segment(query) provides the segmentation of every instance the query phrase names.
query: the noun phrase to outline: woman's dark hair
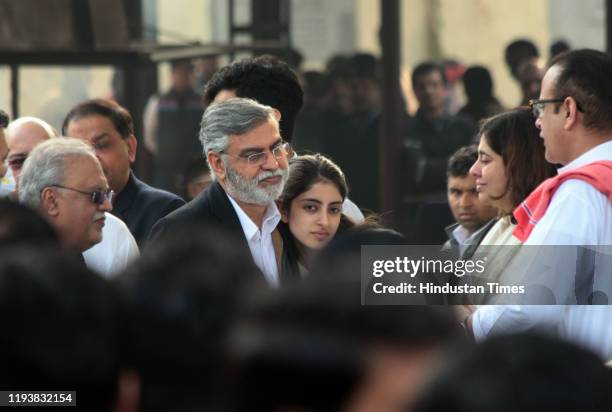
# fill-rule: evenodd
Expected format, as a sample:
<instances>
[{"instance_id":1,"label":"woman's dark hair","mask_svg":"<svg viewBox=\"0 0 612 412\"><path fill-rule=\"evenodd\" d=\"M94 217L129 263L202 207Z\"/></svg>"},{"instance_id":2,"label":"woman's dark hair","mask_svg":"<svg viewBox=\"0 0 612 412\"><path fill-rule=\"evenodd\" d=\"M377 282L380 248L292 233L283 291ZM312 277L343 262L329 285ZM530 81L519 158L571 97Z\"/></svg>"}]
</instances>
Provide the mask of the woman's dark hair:
<instances>
[{"instance_id":1,"label":"woman's dark hair","mask_svg":"<svg viewBox=\"0 0 612 412\"><path fill-rule=\"evenodd\" d=\"M281 207L288 212L292 201L301 194L309 190L315 184L321 182L328 182L335 185L344 201L348 193L348 188L344 174L338 166L332 161L319 153L314 155L305 155L293 158L289 163L289 178L280 197Z\"/></svg>"},{"instance_id":2,"label":"woman's dark hair","mask_svg":"<svg viewBox=\"0 0 612 412\"><path fill-rule=\"evenodd\" d=\"M289 163L289 178L279 199L281 208L285 211L289 211L292 201L301 194L311 189L313 185L320 182L331 183L338 189L343 200L347 197L348 187L343 173L339 167L332 161L326 157L320 154L313 155L305 155L293 158ZM295 274L299 274L297 263L300 259L301 254L287 224L281 222L279 225L279 230L284 241L289 262L289 271ZM341 214L340 223L336 235L354 226L353 222L343 214Z\"/></svg>"},{"instance_id":3,"label":"woman's dark hair","mask_svg":"<svg viewBox=\"0 0 612 412\"><path fill-rule=\"evenodd\" d=\"M506 175L508 179L506 190L510 192L513 206L517 206L544 180L556 174L556 167L545 160L545 150L543 141L539 136L539 131L535 125L535 121L529 108L520 107L497 115L485 120L480 127L479 135L483 137L494 152L501 156L504 162Z\"/></svg>"}]
</instances>

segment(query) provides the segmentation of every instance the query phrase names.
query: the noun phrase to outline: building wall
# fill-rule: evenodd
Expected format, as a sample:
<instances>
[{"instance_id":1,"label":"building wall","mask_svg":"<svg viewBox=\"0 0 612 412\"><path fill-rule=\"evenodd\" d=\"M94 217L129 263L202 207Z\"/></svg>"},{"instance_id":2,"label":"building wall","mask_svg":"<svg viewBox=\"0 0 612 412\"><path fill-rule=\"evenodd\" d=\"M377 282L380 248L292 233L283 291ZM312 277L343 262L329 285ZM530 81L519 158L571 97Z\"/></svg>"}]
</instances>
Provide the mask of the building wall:
<instances>
[{"instance_id":1,"label":"building wall","mask_svg":"<svg viewBox=\"0 0 612 412\"><path fill-rule=\"evenodd\" d=\"M550 34L553 41L559 39L564 39L569 42L572 47L579 48L593 48L601 50L605 50L605 20L606 12L604 0L555 0L550 2L549 11L549 18L548 22L550 29Z\"/></svg>"},{"instance_id":2,"label":"building wall","mask_svg":"<svg viewBox=\"0 0 612 412\"><path fill-rule=\"evenodd\" d=\"M482 64L491 69L496 85L496 94L506 106L514 106L519 100L518 87L512 80L503 60L503 49L508 42L517 37L531 38L540 49L543 57L548 58L549 41L564 38L574 47L605 48L605 0L401 0L401 51L404 72L424 59L455 58L467 65ZM292 34L295 46L305 55L305 68L323 68L326 60L335 53L351 53L358 50L380 54L378 35L380 20L380 0L292 0ZM155 11L151 25L157 25L163 34L157 39L168 42L183 40L213 41L220 42L227 40L227 2L223 0L142 0L145 7ZM40 114L41 107L58 96L72 102L82 95L66 95L62 88L63 73L60 68L45 70L33 68L24 72L21 79L22 93L20 109L22 114ZM90 97L108 94L112 71L109 67L89 70L86 93ZM0 65L0 82L6 92L0 94L0 107L8 109L10 105L8 69ZM168 88L169 70L168 65L162 64L160 68L160 89ZM237 0L237 14L242 15L248 12L249 0Z\"/></svg>"},{"instance_id":3,"label":"building wall","mask_svg":"<svg viewBox=\"0 0 612 412\"><path fill-rule=\"evenodd\" d=\"M407 70L424 60L450 58L457 59L466 65L483 64L491 70L495 83L496 94L505 105L510 106L514 105L521 99L517 86L512 80L503 60L503 51L506 44L516 37L526 37L532 39L542 50L547 48L550 35L548 29L548 0L537 0L402 0L401 5L401 48L403 68ZM376 36L376 29L380 23L380 14L377 1L360 0L358 14L359 30L359 47L376 53L380 51ZM521 14L520 10L529 10Z\"/></svg>"}]
</instances>

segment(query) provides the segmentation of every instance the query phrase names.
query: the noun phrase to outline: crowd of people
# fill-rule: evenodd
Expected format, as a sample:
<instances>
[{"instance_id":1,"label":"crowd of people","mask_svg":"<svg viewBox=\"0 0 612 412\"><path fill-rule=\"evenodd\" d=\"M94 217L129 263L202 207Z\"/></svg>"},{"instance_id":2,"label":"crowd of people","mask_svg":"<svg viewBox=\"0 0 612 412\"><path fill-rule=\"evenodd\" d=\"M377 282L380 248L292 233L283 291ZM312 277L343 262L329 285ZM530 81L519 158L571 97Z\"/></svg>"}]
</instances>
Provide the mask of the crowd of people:
<instances>
[{"instance_id":1,"label":"crowd of people","mask_svg":"<svg viewBox=\"0 0 612 412\"><path fill-rule=\"evenodd\" d=\"M607 305L612 283L606 254L586 247L612 246L612 56L587 49L562 52L543 69L531 44L521 39L507 47L506 59L523 92L523 106L505 111L492 93L492 80L486 68L476 65L463 73L468 104L451 115L449 82L444 66L427 61L414 68L411 81L420 108L403 122L401 185L406 225L388 229L370 210L380 211L372 191L377 185L377 138L381 106L375 58L364 54L330 60L327 73L307 72L301 77L284 62L267 55L235 61L215 72L205 84L202 102L188 84L190 66L181 61L172 66L176 88L149 102L144 143L154 156L156 172L151 186L134 173L138 141L131 114L116 101L95 98L78 103L65 116L60 133L40 117L0 118L0 173L0 312L4 326L0 341L0 387L4 390L76 391L77 407L94 411L369 411L612 410L612 371L605 364L612 359L612 309ZM548 293L540 305L444 296L442 305L364 306L360 255L365 245L411 245L435 230L440 250L455 252L460 259L488 258L487 282L505 279L519 269ZM536 246L577 246L577 254L536 264L528 258ZM188 134L191 124L197 123L197 140Z\"/></svg>"}]
</instances>

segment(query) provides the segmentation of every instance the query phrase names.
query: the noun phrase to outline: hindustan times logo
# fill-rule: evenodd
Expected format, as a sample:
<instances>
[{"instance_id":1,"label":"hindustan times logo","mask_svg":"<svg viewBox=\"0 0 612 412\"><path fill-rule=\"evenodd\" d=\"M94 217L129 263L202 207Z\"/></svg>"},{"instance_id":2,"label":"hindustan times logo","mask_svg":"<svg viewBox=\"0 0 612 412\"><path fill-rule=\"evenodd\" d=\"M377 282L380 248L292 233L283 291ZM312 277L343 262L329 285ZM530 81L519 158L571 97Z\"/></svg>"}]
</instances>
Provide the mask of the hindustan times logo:
<instances>
[{"instance_id":1,"label":"hindustan times logo","mask_svg":"<svg viewBox=\"0 0 612 412\"><path fill-rule=\"evenodd\" d=\"M391 273L406 274L413 278L420 273L432 274L436 273L453 274L458 277L462 277L467 274L482 274L485 270L486 257L476 260L452 260L426 259L422 257L419 259L411 259L407 257L396 257L395 259L389 260L375 260L373 263L372 276L378 278Z\"/></svg>"}]
</instances>

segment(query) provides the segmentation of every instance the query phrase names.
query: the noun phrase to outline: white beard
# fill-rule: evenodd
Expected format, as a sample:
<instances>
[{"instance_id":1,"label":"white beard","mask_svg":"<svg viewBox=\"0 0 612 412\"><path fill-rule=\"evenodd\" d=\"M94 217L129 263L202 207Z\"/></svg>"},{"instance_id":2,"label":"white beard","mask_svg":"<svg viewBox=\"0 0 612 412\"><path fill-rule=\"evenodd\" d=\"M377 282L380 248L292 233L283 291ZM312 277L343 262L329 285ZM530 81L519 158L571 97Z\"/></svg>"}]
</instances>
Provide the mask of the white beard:
<instances>
[{"instance_id":1,"label":"white beard","mask_svg":"<svg viewBox=\"0 0 612 412\"><path fill-rule=\"evenodd\" d=\"M227 191L239 200L245 203L262 205L267 205L278 198L281 194L288 177L288 170L279 168L275 171L264 171L251 179L246 178L230 166L224 161L226 173L226 179ZM267 185L264 187L260 187L259 184L262 180L276 176L281 176L281 181L275 185Z\"/></svg>"}]
</instances>

